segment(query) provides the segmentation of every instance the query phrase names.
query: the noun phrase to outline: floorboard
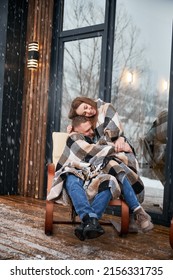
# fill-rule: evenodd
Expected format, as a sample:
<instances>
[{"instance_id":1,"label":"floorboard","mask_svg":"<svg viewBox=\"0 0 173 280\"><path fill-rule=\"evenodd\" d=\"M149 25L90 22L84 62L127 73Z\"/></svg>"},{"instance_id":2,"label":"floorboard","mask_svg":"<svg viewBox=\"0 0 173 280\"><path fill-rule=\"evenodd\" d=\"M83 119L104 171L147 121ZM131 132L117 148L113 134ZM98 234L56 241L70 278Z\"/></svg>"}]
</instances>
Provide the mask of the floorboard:
<instances>
[{"instance_id":1,"label":"floorboard","mask_svg":"<svg viewBox=\"0 0 173 280\"><path fill-rule=\"evenodd\" d=\"M145 234L141 232L137 234L129 234L124 237L119 237L113 227L109 226L104 226L106 233L97 239L87 240L83 242L77 239L74 234L74 226L70 225L54 225L54 232L52 236L45 236L44 231L45 205L45 201L19 196L0 196L0 221L1 225L0 230L0 259L3 260L33 260L37 259L48 260L66 260L79 259L83 260L87 259L92 260L96 259L101 260L117 259L122 260L173 260L173 251L170 246L169 241L169 228L155 224L154 230ZM68 219L70 214L67 207L60 206L56 206L55 213L55 217L59 218L63 217ZM104 215L104 220L110 219L110 215ZM115 217L116 221L119 218Z\"/></svg>"}]
</instances>

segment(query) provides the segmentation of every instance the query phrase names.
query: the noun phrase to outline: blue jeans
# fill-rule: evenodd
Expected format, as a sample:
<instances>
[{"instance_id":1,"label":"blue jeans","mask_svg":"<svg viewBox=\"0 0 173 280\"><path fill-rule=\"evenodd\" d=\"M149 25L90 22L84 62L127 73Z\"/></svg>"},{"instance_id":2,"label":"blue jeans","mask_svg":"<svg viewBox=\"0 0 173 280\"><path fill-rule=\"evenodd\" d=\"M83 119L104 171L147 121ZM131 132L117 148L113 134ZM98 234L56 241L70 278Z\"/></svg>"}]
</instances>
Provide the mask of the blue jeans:
<instances>
[{"instance_id":1,"label":"blue jeans","mask_svg":"<svg viewBox=\"0 0 173 280\"><path fill-rule=\"evenodd\" d=\"M122 183L122 192L124 199L128 205L130 209L131 210L132 210L131 212L136 208L140 206L140 204L132 187L127 178L124 178L123 182Z\"/></svg>"},{"instance_id":2,"label":"blue jeans","mask_svg":"<svg viewBox=\"0 0 173 280\"><path fill-rule=\"evenodd\" d=\"M85 215L87 214L91 217L96 217L94 218L100 219L105 211L106 208L112 196L110 189L107 189L100 192L96 194L96 195L90 203L87 198L85 190L83 188L83 180L82 180L74 175L73 174L69 174L66 179L65 187L67 192L71 199L76 212L79 216L81 220L82 220Z\"/></svg>"},{"instance_id":3,"label":"blue jeans","mask_svg":"<svg viewBox=\"0 0 173 280\"><path fill-rule=\"evenodd\" d=\"M71 199L74 206L76 212L79 216L81 220L87 213L91 217L95 217L99 219L100 219L104 212L109 202L112 197L110 190L111 189L107 189L103 191L102 191L96 195L90 204L83 188L83 181L79 178L72 174L69 174L66 179L66 182L65 187ZM131 211L129 212L133 212L133 210L139 206L140 206L140 204L132 187L129 182L125 177L122 183L122 192L124 199L128 205Z\"/></svg>"}]
</instances>

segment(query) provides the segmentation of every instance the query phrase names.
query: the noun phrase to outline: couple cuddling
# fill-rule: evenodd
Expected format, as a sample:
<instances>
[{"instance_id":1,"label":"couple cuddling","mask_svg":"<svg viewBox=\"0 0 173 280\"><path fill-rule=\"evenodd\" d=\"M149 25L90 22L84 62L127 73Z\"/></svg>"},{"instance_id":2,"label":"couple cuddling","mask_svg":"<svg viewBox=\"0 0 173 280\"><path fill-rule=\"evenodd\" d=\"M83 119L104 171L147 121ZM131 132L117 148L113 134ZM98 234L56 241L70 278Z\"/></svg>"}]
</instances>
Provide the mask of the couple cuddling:
<instances>
[{"instance_id":1,"label":"couple cuddling","mask_svg":"<svg viewBox=\"0 0 173 280\"><path fill-rule=\"evenodd\" d=\"M116 111L110 103L106 103L99 99L96 101L87 97L78 97L73 100L69 114L69 118L73 121L68 128L69 135L63 153L58 162L52 187L47 197L48 200L54 200L59 203L68 204L70 199L74 206L76 212L79 216L81 221L81 225L75 228L75 235L81 240L89 239L98 237L104 233L104 230L99 223L99 220L102 216L110 200L123 195L124 199L129 206L131 212L129 229L133 230L133 228L137 226L141 228L143 232L147 232L153 228L150 216L145 212L140 203L143 201L144 191L144 186L138 174L138 165L133 148L126 138L124 133Z\"/></svg>"}]
</instances>

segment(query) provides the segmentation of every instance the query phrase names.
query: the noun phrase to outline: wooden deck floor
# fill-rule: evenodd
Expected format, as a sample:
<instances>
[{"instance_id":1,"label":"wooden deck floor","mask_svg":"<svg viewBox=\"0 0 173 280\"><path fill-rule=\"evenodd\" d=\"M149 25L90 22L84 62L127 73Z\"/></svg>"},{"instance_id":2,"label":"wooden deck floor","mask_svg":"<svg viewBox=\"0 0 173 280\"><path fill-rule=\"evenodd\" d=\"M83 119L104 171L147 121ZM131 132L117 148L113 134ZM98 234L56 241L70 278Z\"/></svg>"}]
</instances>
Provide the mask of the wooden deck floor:
<instances>
[{"instance_id":1,"label":"wooden deck floor","mask_svg":"<svg viewBox=\"0 0 173 280\"><path fill-rule=\"evenodd\" d=\"M0 259L3 260L33 260L37 259L48 260L63 260L68 259L91 260L95 259L102 260L116 259L123 260L173 260L173 251L170 246L169 241L169 228L157 225L156 224L153 231L146 234L141 233L135 234L129 234L125 237L119 237L112 226L105 226L106 233L97 239L87 240L83 242L77 239L74 234L74 226L70 225L54 225L54 234L51 236L45 236L44 231L45 201L30 198L26 198L19 196L0 196ZM68 218L69 212L62 206L58 206L55 213L58 217L62 216ZM107 214L104 218L109 218Z\"/></svg>"}]
</instances>

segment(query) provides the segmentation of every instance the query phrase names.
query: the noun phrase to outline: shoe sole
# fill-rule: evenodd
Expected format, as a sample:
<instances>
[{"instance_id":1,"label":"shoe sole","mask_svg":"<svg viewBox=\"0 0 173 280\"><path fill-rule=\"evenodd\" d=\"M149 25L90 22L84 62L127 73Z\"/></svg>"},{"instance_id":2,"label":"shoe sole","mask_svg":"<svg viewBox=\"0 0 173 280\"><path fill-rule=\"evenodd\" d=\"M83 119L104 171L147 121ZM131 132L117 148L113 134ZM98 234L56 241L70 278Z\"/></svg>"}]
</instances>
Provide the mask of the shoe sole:
<instances>
[{"instance_id":1,"label":"shoe sole","mask_svg":"<svg viewBox=\"0 0 173 280\"><path fill-rule=\"evenodd\" d=\"M86 231L83 233L85 238L88 239L93 239L98 237L104 234L106 232L102 231L96 231L92 230L94 231Z\"/></svg>"},{"instance_id":2,"label":"shoe sole","mask_svg":"<svg viewBox=\"0 0 173 280\"><path fill-rule=\"evenodd\" d=\"M153 229L154 227L155 226L151 223L149 226L141 230L144 232L145 233L146 233Z\"/></svg>"},{"instance_id":3,"label":"shoe sole","mask_svg":"<svg viewBox=\"0 0 173 280\"><path fill-rule=\"evenodd\" d=\"M86 240L85 239L84 235L82 234L84 233L76 229L75 232L74 231L76 238L77 236L79 240L80 239L82 241Z\"/></svg>"},{"instance_id":4,"label":"shoe sole","mask_svg":"<svg viewBox=\"0 0 173 280\"><path fill-rule=\"evenodd\" d=\"M138 228L137 227L135 228L130 228L128 229L128 233L134 233L134 234L138 233Z\"/></svg>"}]
</instances>

